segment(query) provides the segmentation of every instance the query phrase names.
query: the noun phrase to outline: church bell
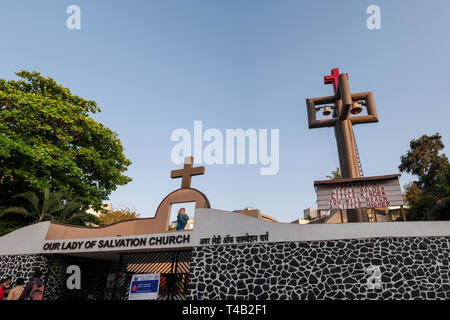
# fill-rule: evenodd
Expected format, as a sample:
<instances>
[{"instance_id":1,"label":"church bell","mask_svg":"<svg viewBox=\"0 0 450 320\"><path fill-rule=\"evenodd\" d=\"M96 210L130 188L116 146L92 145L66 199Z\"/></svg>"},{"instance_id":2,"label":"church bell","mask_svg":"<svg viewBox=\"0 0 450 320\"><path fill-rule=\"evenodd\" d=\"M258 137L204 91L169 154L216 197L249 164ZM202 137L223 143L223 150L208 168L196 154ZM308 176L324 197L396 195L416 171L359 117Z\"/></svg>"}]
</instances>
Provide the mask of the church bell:
<instances>
[{"instance_id":1,"label":"church bell","mask_svg":"<svg viewBox=\"0 0 450 320\"><path fill-rule=\"evenodd\" d=\"M327 105L324 109L323 114L325 116L329 116L331 113L330 109Z\"/></svg>"},{"instance_id":2,"label":"church bell","mask_svg":"<svg viewBox=\"0 0 450 320\"><path fill-rule=\"evenodd\" d=\"M362 109L359 104L359 103L355 101L355 103L354 101L350 110L350 113L353 115L359 114L362 110Z\"/></svg>"}]
</instances>

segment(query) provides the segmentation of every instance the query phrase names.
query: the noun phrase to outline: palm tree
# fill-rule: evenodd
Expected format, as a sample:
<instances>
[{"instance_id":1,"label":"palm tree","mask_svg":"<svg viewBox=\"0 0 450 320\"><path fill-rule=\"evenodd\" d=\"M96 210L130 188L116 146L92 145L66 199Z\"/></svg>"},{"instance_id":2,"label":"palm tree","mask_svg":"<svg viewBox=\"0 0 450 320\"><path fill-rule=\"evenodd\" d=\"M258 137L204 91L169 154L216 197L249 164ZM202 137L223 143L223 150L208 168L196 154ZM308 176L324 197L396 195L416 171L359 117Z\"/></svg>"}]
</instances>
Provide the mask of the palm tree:
<instances>
[{"instance_id":1,"label":"palm tree","mask_svg":"<svg viewBox=\"0 0 450 320\"><path fill-rule=\"evenodd\" d=\"M60 193L50 193L49 189L45 189L43 193L43 197L41 202L37 194L30 191L16 195L12 198L23 198L32 206L20 207L11 207L4 210L0 215L1 216L8 214L18 214L33 220L33 223L38 223L44 221L52 221L64 223L72 223L78 220L85 221L89 220L89 215L81 209L81 203L77 201L63 201L63 195Z\"/></svg>"},{"instance_id":2,"label":"palm tree","mask_svg":"<svg viewBox=\"0 0 450 320\"><path fill-rule=\"evenodd\" d=\"M76 222L86 222L91 220L91 215L82 210L82 204L78 201L72 200L66 202L63 206L63 208L58 215L54 216L53 217L52 221L57 222L71 224L80 224Z\"/></svg>"},{"instance_id":3,"label":"palm tree","mask_svg":"<svg viewBox=\"0 0 450 320\"><path fill-rule=\"evenodd\" d=\"M342 179L341 173L339 167L337 167L336 170L332 170L331 173L331 175L327 175L326 177L332 180L337 180Z\"/></svg>"},{"instance_id":4,"label":"palm tree","mask_svg":"<svg viewBox=\"0 0 450 320\"><path fill-rule=\"evenodd\" d=\"M36 223L53 219L53 215L62 210L63 208L62 204L60 200L61 196L60 194L50 194L49 190L45 188L43 195L42 203L36 193L30 191L26 192L13 196L13 198L22 198L28 202L31 206L31 210L25 207L11 207L4 210L1 214L2 216L9 213L15 214L19 214L27 218L31 218L35 224Z\"/></svg>"}]
</instances>

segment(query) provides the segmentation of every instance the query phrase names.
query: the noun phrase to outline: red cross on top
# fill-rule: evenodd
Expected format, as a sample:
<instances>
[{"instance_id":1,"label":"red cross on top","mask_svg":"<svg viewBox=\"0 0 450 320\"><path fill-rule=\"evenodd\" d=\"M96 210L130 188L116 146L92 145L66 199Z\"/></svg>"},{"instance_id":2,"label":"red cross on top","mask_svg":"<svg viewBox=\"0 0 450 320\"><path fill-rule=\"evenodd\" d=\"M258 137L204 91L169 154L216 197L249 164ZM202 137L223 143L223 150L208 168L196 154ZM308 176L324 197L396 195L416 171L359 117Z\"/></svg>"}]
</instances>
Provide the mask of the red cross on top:
<instances>
[{"instance_id":1,"label":"red cross on top","mask_svg":"<svg viewBox=\"0 0 450 320\"><path fill-rule=\"evenodd\" d=\"M331 75L328 75L324 77L324 84L333 84L334 93L336 94L338 85L339 77L339 69L337 68L333 68L331 71ZM347 77L348 79L348 75L347 73Z\"/></svg>"}]
</instances>

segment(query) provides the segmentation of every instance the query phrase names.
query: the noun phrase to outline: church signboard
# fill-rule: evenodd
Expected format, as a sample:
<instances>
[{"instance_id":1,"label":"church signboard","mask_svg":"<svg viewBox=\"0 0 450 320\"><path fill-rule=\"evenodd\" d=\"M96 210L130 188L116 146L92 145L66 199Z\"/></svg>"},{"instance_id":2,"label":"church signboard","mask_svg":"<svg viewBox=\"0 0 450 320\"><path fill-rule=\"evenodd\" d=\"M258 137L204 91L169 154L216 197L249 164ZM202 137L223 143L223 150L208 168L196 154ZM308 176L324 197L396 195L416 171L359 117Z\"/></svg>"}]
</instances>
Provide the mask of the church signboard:
<instances>
[{"instance_id":1,"label":"church signboard","mask_svg":"<svg viewBox=\"0 0 450 320\"><path fill-rule=\"evenodd\" d=\"M400 206L404 204L401 190L398 178L399 174L371 177L353 178L334 180L315 181L314 184L317 195L318 209L326 211L331 210L369 208L375 208L395 206Z\"/></svg>"},{"instance_id":2,"label":"church signboard","mask_svg":"<svg viewBox=\"0 0 450 320\"><path fill-rule=\"evenodd\" d=\"M156 300L158 297L159 286L160 280L160 274L134 274L131 280L130 289L128 297L128 300Z\"/></svg>"}]
</instances>

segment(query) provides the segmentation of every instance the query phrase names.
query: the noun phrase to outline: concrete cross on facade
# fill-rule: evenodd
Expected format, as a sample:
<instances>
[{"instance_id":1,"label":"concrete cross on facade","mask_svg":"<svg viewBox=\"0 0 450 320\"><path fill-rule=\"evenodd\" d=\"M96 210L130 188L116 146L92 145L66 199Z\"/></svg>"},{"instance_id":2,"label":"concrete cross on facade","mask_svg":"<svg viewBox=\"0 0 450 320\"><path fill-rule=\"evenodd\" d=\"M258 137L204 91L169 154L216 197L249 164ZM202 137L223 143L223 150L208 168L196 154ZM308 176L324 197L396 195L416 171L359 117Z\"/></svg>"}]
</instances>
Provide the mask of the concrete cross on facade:
<instances>
[{"instance_id":1,"label":"concrete cross on facade","mask_svg":"<svg viewBox=\"0 0 450 320\"><path fill-rule=\"evenodd\" d=\"M328 127L333 127L335 134L339 158L340 167L342 178L358 178L361 176L353 129L352 125L365 123L378 122L378 119L374 102L372 92L352 93L350 91L348 80L348 74L338 74L340 69L334 68L330 77L325 75L324 80L325 84L332 84L336 87L334 96L330 96L306 99L307 110L308 114L308 123L310 129ZM347 211L348 222L361 222L368 221L367 215L363 209L353 209ZM331 117L318 120L316 113L325 107L332 108ZM366 107L367 115L352 115L351 108L358 109L360 104Z\"/></svg>"},{"instance_id":2,"label":"concrete cross on facade","mask_svg":"<svg viewBox=\"0 0 450 320\"><path fill-rule=\"evenodd\" d=\"M189 189L191 184L191 177L197 175L203 175L205 172L205 167L201 166L202 167L193 167L193 163L194 161L193 157L186 157L185 160L183 169L180 169L171 171L171 178L182 178L181 189Z\"/></svg>"}]
</instances>

